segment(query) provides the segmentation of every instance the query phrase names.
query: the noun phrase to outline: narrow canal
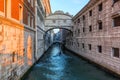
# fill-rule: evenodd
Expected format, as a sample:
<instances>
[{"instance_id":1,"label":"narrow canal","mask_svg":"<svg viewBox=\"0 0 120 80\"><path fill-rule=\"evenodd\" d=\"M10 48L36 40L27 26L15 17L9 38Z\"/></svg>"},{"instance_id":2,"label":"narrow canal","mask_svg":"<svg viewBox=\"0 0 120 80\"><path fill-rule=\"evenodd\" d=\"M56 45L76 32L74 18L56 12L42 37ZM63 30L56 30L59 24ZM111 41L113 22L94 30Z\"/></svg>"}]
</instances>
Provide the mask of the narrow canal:
<instances>
[{"instance_id":1,"label":"narrow canal","mask_svg":"<svg viewBox=\"0 0 120 80\"><path fill-rule=\"evenodd\" d=\"M108 73L105 72L91 64L77 56L72 54L71 52L61 50L60 45L60 44L55 43L57 44L54 44L40 60L31 70L30 73L25 76L23 80L120 80L120 79L114 77Z\"/></svg>"}]
</instances>

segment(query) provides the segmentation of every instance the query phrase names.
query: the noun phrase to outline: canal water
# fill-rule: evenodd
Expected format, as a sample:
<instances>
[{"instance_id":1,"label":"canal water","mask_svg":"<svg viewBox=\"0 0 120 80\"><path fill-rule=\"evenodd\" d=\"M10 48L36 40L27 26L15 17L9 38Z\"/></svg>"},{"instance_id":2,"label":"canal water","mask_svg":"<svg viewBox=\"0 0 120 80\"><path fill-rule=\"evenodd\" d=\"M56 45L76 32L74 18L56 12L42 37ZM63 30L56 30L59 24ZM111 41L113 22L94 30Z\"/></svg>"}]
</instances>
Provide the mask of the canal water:
<instances>
[{"instance_id":1,"label":"canal water","mask_svg":"<svg viewBox=\"0 0 120 80\"><path fill-rule=\"evenodd\" d=\"M39 61L24 78L24 79L21 80L120 80L120 79L119 79L100 69L91 64L84 60L83 60L79 57L75 55L72 54L75 54L68 51L65 51L61 50L60 44L57 44L57 43L53 45L45 54Z\"/></svg>"}]
</instances>

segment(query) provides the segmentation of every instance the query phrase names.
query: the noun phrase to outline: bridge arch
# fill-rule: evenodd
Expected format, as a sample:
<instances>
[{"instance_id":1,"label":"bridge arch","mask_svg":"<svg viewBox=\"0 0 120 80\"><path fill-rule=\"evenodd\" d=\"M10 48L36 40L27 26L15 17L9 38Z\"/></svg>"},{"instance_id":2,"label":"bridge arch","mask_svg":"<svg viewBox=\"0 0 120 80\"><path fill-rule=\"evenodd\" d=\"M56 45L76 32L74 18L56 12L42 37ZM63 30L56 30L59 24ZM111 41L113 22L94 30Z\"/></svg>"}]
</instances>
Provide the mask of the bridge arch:
<instances>
[{"instance_id":1,"label":"bridge arch","mask_svg":"<svg viewBox=\"0 0 120 80\"><path fill-rule=\"evenodd\" d=\"M62 29L66 30L70 32L70 34L74 34L73 33L70 29L62 27L53 27L55 28L51 28L46 31L45 32L43 36L44 40L45 38L47 33L52 30L55 29Z\"/></svg>"}]
</instances>

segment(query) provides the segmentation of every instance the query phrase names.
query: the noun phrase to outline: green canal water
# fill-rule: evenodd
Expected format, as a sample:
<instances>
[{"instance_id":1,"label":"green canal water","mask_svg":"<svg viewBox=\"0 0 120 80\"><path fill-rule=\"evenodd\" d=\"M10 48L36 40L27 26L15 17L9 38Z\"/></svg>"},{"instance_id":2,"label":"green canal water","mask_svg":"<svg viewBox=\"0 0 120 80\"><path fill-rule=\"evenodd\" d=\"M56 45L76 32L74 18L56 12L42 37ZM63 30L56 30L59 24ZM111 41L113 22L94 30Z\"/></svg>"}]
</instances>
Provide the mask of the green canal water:
<instances>
[{"instance_id":1,"label":"green canal water","mask_svg":"<svg viewBox=\"0 0 120 80\"><path fill-rule=\"evenodd\" d=\"M75 54L68 51L65 51L61 50L60 45L61 44L54 44L45 54L39 61L34 67L33 65L33 67L29 73L30 74L26 74L23 80L120 80L120 79L119 79L100 69L91 64L86 61L75 55L72 54Z\"/></svg>"}]
</instances>

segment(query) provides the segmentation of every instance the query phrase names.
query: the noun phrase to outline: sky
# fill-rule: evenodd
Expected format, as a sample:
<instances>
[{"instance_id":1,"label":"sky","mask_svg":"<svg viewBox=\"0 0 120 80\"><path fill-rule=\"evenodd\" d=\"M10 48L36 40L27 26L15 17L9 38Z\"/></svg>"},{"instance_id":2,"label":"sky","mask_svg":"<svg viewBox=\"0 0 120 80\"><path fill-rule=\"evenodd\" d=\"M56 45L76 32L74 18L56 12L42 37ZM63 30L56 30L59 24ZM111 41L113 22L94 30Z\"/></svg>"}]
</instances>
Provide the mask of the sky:
<instances>
[{"instance_id":1,"label":"sky","mask_svg":"<svg viewBox=\"0 0 120 80\"><path fill-rule=\"evenodd\" d=\"M51 8L53 14L56 10L61 10L65 12L65 13L68 12L71 14L69 15L73 15L73 16L77 14L89 1L90 0L50 0Z\"/></svg>"},{"instance_id":2,"label":"sky","mask_svg":"<svg viewBox=\"0 0 120 80\"><path fill-rule=\"evenodd\" d=\"M54 33L57 33L61 30L58 29L53 29Z\"/></svg>"}]
</instances>

